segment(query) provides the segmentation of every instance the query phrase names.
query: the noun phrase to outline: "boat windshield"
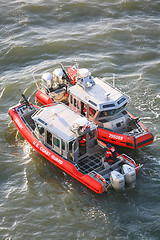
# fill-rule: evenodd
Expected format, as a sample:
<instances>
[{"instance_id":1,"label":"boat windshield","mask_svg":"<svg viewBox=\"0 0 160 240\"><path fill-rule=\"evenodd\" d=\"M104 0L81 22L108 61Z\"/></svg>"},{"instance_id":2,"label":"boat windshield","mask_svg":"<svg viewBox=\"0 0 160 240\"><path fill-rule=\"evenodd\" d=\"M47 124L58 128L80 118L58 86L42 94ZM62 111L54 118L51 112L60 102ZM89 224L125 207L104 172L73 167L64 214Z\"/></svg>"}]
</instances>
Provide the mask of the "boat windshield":
<instances>
[{"instance_id":1,"label":"boat windshield","mask_svg":"<svg viewBox=\"0 0 160 240\"><path fill-rule=\"evenodd\" d=\"M125 109L123 108L127 105L125 103L124 105L117 109L116 112L117 113L121 111L123 109Z\"/></svg>"},{"instance_id":2,"label":"boat windshield","mask_svg":"<svg viewBox=\"0 0 160 240\"><path fill-rule=\"evenodd\" d=\"M38 129L40 134L43 136L44 136L44 128L39 124L37 124Z\"/></svg>"},{"instance_id":3,"label":"boat windshield","mask_svg":"<svg viewBox=\"0 0 160 240\"><path fill-rule=\"evenodd\" d=\"M113 115L118 113L119 112L123 109L125 109L123 108L127 105L125 104L119 108L110 110L102 111L100 113L98 117L98 118L102 118L110 116L114 116Z\"/></svg>"},{"instance_id":4,"label":"boat windshield","mask_svg":"<svg viewBox=\"0 0 160 240\"><path fill-rule=\"evenodd\" d=\"M116 110L117 109L111 109L113 110L101 111L98 117L100 118L108 116L111 116L115 114Z\"/></svg>"}]
</instances>

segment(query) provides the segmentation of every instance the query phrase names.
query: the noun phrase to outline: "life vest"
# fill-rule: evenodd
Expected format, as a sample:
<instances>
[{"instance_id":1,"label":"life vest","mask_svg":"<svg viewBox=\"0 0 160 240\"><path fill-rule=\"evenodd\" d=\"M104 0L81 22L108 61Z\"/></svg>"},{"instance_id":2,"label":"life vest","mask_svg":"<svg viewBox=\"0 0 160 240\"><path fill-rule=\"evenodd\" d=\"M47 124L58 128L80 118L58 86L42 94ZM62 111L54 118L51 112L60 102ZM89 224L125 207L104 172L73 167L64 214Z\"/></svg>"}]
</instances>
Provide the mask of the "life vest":
<instances>
[{"instance_id":1,"label":"life vest","mask_svg":"<svg viewBox=\"0 0 160 240\"><path fill-rule=\"evenodd\" d=\"M83 112L86 114L87 111L85 107L84 106Z\"/></svg>"},{"instance_id":2,"label":"life vest","mask_svg":"<svg viewBox=\"0 0 160 240\"><path fill-rule=\"evenodd\" d=\"M79 142L81 146L85 146L86 142L86 136L84 135L80 141L79 139Z\"/></svg>"},{"instance_id":3,"label":"life vest","mask_svg":"<svg viewBox=\"0 0 160 240\"><path fill-rule=\"evenodd\" d=\"M94 116L96 111L94 111L90 106L89 109L89 114L92 118Z\"/></svg>"},{"instance_id":4,"label":"life vest","mask_svg":"<svg viewBox=\"0 0 160 240\"><path fill-rule=\"evenodd\" d=\"M112 157L112 154L110 150L107 150L106 155L107 160L108 158Z\"/></svg>"},{"instance_id":5,"label":"life vest","mask_svg":"<svg viewBox=\"0 0 160 240\"><path fill-rule=\"evenodd\" d=\"M112 147L108 149L106 153L106 160L109 162L114 162L115 159L116 161L116 157L117 155L114 147Z\"/></svg>"}]
</instances>

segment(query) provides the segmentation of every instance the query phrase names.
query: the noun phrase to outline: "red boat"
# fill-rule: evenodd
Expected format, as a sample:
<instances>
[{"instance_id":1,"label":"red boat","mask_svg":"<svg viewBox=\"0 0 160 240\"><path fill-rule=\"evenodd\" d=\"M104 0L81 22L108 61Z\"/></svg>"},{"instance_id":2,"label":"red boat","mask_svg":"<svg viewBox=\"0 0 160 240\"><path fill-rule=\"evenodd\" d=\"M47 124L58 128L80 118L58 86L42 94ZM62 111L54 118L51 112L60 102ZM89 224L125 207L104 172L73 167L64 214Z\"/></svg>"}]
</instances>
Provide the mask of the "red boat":
<instances>
[{"instance_id":1,"label":"red boat","mask_svg":"<svg viewBox=\"0 0 160 240\"><path fill-rule=\"evenodd\" d=\"M18 130L31 146L40 154L52 163L97 193L101 193L108 190L109 186L117 190L123 189L126 184L133 184L136 179L136 174L140 165L138 166L135 161L124 154L120 155L116 153L112 147L107 148L105 144L97 140L97 127L94 123L83 116L81 116L64 104L57 104L41 108L30 103L28 101L24 96L24 102L10 108L8 113Z\"/></svg>"},{"instance_id":2,"label":"red boat","mask_svg":"<svg viewBox=\"0 0 160 240\"><path fill-rule=\"evenodd\" d=\"M88 70L83 68L79 69L77 65L68 68L68 73L67 74L62 65L62 69L55 69L53 73L46 73L42 75L42 80L39 88L36 94L36 100L40 103L44 105L50 104L54 102L64 102L79 113L85 116L96 123L98 126L98 139L115 145L122 146L128 148L135 149L143 147L153 142L153 136L149 130L143 125L139 119L135 117L124 108L129 100L129 97L124 94L114 87L107 83L97 78L93 78Z\"/></svg>"}]
</instances>

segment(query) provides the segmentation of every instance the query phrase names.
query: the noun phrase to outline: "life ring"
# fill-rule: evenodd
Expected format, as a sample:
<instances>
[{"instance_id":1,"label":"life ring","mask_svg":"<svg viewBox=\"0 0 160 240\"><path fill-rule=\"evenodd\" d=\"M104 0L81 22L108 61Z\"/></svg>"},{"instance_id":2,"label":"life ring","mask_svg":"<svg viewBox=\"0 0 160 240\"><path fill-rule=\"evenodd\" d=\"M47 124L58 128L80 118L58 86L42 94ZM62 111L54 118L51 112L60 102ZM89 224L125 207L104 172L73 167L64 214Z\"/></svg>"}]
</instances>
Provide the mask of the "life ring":
<instances>
[{"instance_id":1,"label":"life ring","mask_svg":"<svg viewBox=\"0 0 160 240\"><path fill-rule=\"evenodd\" d=\"M100 179L101 179L105 186L106 183L104 178L99 174L96 175L97 180Z\"/></svg>"}]
</instances>

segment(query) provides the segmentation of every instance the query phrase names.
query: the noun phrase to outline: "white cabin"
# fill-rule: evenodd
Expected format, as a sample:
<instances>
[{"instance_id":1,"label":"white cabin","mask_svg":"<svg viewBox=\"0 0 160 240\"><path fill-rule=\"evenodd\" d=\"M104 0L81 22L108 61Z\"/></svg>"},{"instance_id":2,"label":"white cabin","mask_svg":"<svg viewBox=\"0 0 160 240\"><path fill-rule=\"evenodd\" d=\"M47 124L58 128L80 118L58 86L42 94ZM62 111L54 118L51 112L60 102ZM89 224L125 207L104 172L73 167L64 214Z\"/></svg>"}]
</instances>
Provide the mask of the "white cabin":
<instances>
[{"instance_id":1,"label":"white cabin","mask_svg":"<svg viewBox=\"0 0 160 240\"><path fill-rule=\"evenodd\" d=\"M70 108L63 104L57 104L49 107L42 108L34 114L33 114L32 118L36 126L35 133L39 140L48 147L50 148L63 157L67 159L74 160L72 161L77 162L82 156L86 155L90 148L96 145L97 131L97 127L94 123L87 119L83 116L81 116ZM84 137L85 141L82 147L81 145L81 141Z\"/></svg>"},{"instance_id":2,"label":"white cabin","mask_svg":"<svg viewBox=\"0 0 160 240\"><path fill-rule=\"evenodd\" d=\"M77 80L77 84L69 88L69 106L88 118L97 123L101 127L118 132L123 132L127 131L127 122L129 117L125 107L128 101L129 101L129 97L124 94L123 93L107 83L97 78L93 78L91 75L85 76L86 77L81 77Z\"/></svg>"}]
</instances>

